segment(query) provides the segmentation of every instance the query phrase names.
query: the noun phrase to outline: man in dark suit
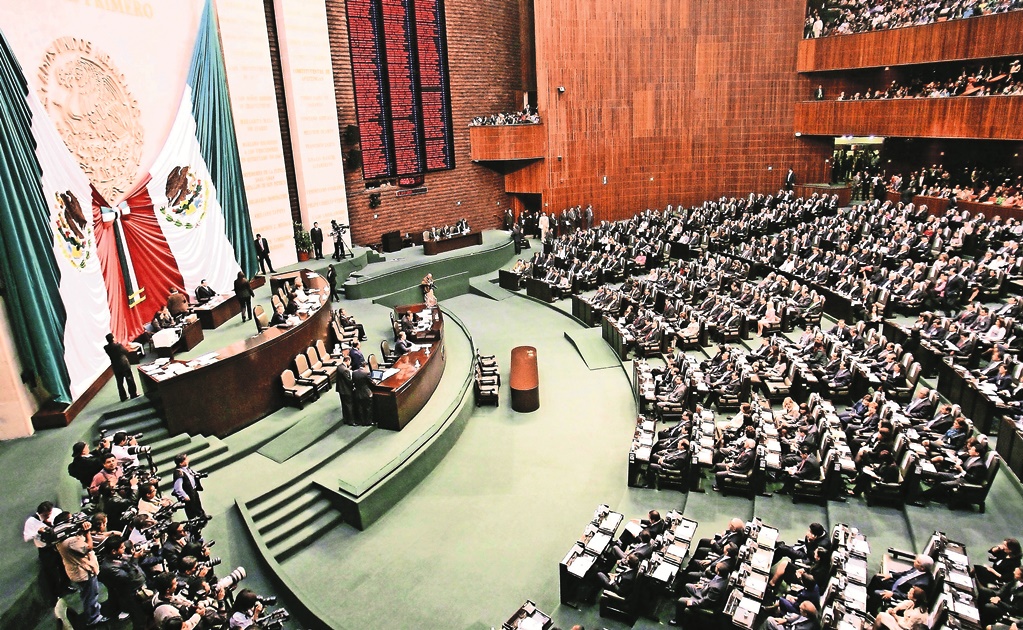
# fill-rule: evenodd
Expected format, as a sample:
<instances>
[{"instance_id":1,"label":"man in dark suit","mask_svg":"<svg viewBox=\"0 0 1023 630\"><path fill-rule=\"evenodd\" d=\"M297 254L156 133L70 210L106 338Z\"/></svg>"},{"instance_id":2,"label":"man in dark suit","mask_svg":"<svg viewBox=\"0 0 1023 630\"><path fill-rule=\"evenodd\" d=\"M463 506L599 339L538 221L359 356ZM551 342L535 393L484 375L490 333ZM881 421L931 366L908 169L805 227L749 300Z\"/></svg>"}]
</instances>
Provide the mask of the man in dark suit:
<instances>
[{"instance_id":1,"label":"man in dark suit","mask_svg":"<svg viewBox=\"0 0 1023 630\"><path fill-rule=\"evenodd\" d=\"M812 453L810 447L804 445L800 450L800 463L785 470L788 474L783 489L778 492L781 494L786 494L790 493L795 482L801 480L820 480L820 463L816 455Z\"/></svg>"},{"instance_id":2,"label":"man in dark suit","mask_svg":"<svg viewBox=\"0 0 1023 630\"><path fill-rule=\"evenodd\" d=\"M783 578L790 584L796 580L796 570L794 561L812 561L818 549L824 552L830 553L830 539L824 526L818 522L813 522L809 526L803 539L792 545L780 544L775 551L773 562L774 568L770 583L773 588Z\"/></svg>"},{"instance_id":3,"label":"man in dark suit","mask_svg":"<svg viewBox=\"0 0 1023 630\"><path fill-rule=\"evenodd\" d=\"M904 571L892 573L875 575L868 586L868 610L876 612L883 603L893 603L906 599L910 589L916 586L927 589L931 581L931 570L935 562L931 557L924 555L918 555L914 560L913 567Z\"/></svg>"},{"instance_id":4,"label":"man in dark suit","mask_svg":"<svg viewBox=\"0 0 1023 630\"><path fill-rule=\"evenodd\" d=\"M624 598L628 598L635 586L640 559L637 555L630 555L625 559L625 568L620 568L613 572L613 576L607 574L599 571L596 576L603 589L612 591Z\"/></svg>"},{"instance_id":5,"label":"man in dark suit","mask_svg":"<svg viewBox=\"0 0 1023 630\"><path fill-rule=\"evenodd\" d=\"M107 344L103 347L110 360L120 399L123 403L128 397L134 398L138 396L136 384L133 375L129 358L130 351L123 345L115 342L113 334L107 334L106 338Z\"/></svg>"},{"instance_id":6,"label":"man in dark suit","mask_svg":"<svg viewBox=\"0 0 1023 630\"><path fill-rule=\"evenodd\" d=\"M206 279L202 279L200 285L196 287L195 292L196 297L199 304L205 304L214 298L217 294L215 290L207 284Z\"/></svg>"},{"instance_id":7,"label":"man in dark suit","mask_svg":"<svg viewBox=\"0 0 1023 630\"><path fill-rule=\"evenodd\" d=\"M360 344L359 340L353 340L349 352L349 356L351 360L351 366L353 371L359 370L366 365L366 360L361 350Z\"/></svg>"},{"instance_id":8,"label":"man in dark suit","mask_svg":"<svg viewBox=\"0 0 1023 630\"><path fill-rule=\"evenodd\" d=\"M989 627L1006 615L1015 617L1023 614L1023 569L1017 566L1014 570L1013 579L1000 588L996 595L990 598L988 602L981 607L980 614L982 625Z\"/></svg>"},{"instance_id":9,"label":"man in dark suit","mask_svg":"<svg viewBox=\"0 0 1023 630\"><path fill-rule=\"evenodd\" d=\"M962 299L963 294L967 287L967 280L962 274L957 272L956 274L949 278L945 286L944 293L944 307L951 312L958 310Z\"/></svg>"},{"instance_id":10,"label":"man in dark suit","mask_svg":"<svg viewBox=\"0 0 1023 630\"><path fill-rule=\"evenodd\" d=\"M933 485L921 494L920 498L924 501L940 498L948 498L957 488L965 483L974 484L981 484L985 481L987 474L987 466L985 460L986 453L982 453L978 444L970 444L967 457L961 464L955 464L950 472L937 474L932 480Z\"/></svg>"},{"instance_id":11,"label":"man in dark suit","mask_svg":"<svg viewBox=\"0 0 1023 630\"><path fill-rule=\"evenodd\" d=\"M719 563L716 567L716 573L713 578L705 583L691 584L686 586L686 590L690 595L677 600L675 617L668 621L670 625L679 626L684 615L691 609L708 609L713 610L723 599L728 586L727 568Z\"/></svg>"},{"instance_id":12,"label":"man in dark suit","mask_svg":"<svg viewBox=\"0 0 1023 630\"><path fill-rule=\"evenodd\" d=\"M372 408L372 394L370 372L368 366L363 365L360 369L353 369L353 378L355 401L356 424L366 426L374 424L374 420Z\"/></svg>"},{"instance_id":13,"label":"man in dark suit","mask_svg":"<svg viewBox=\"0 0 1023 630\"><path fill-rule=\"evenodd\" d=\"M662 470L667 469L678 471L684 471L688 469L690 458L690 442L683 438L678 441L674 450L670 450L650 463L649 468L649 472L654 478L656 487Z\"/></svg>"},{"instance_id":14,"label":"man in dark suit","mask_svg":"<svg viewBox=\"0 0 1023 630\"><path fill-rule=\"evenodd\" d=\"M257 257L262 274L266 274L268 268L270 273L275 273L270 258L270 252L267 239L263 238L260 234L256 234L254 241Z\"/></svg>"},{"instance_id":15,"label":"man in dark suit","mask_svg":"<svg viewBox=\"0 0 1023 630\"><path fill-rule=\"evenodd\" d=\"M336 385L336 390L339 395L342 412L342 419L344 424L352 425L356 425L356 417L354 409L354 393L355 387L353 373L351 366L351 359L347 356L343 356L342 362L337 371L338 375Z\"/></svg>"},{"instance_id":16,"label":"man in dark suit","mask_svg":"<svg viewBox=\"0 0 1023 630\"><path fill-rule=\"evenodd\" d=\"M323 259L322 248L324 236L323 235L322 229L318 227L318 223L314 222L312 229L310 231L310 236L314 249L314 255L317 260Z\"/></svg>"},{"instance_id":17,"label":"man in dark suit","mask_svg":"<svg viewBox=\"0 0 1023 630\"><path fill-rule=\"evenodd\" d=\"M811 601L803 601L799 606L798 612L789 613L783 617L769 617L762 626L762 630L814 630L818 627L817 608Z\"/></svg>"},{"instance_id":18,"label":"man in dark suit","mask_svg":"<svg viewBox=\"0 0 1023 630\"><path fill-rule=\"evenodd\" d=\"M725 462L717 465L718 470L715 474L716 481L713 490L718 491L724 479L730 475L747 475L753 468L756 461L756 441L753 439L746 439L742 448L731 461Z\"/></svg>"},{"instance_id":19,"label":"man in dark suit","mask_svg":"<svg viewBox=\"0 0 1023 630\"><path fill-rule=\"evenodd\" d=\"M274 313L269 321L269 326L275 326L282 325L287 323L287 316L283 305L278 305L276 308Z\"/></svg>"},{"instance_id":20,"label":"man in dark suit","mask_svg":"<svg viewBox=\"0 0 1023 630\"><path fill-rule=\"evenodd\" d=\"M692 557L694 561L704 558L711 554L721 554L730 542L740 546L746 542L745 522L739 518L732 518L724 531L715 535L713 539L707 538L701 539L698 543Z\"/></svg>"},{"instance_id":21,"label":"man in dark suit","mask_svg":"<svg viewBox=\"0 0 1023 630\"><path fill-rule=\"evenodd\" d=\"M785 180L785 189L791 191L794 187L796 176L795 178L794 170L790 167L786 175Z\"/></svg>"},{"instance_id":22,"label":"man in dark suit","mask_svg":"<svg viewBox=\"0 0 1023 630\"><path fill-rule=\"evenodd\" d=\"M907 404L903 410L904 415L913 420L922 420L932 418L935 408L935 404L930 398L930 391L927 387L922 387L918 390L916 398Z\"/></svg>"}]
</instances>

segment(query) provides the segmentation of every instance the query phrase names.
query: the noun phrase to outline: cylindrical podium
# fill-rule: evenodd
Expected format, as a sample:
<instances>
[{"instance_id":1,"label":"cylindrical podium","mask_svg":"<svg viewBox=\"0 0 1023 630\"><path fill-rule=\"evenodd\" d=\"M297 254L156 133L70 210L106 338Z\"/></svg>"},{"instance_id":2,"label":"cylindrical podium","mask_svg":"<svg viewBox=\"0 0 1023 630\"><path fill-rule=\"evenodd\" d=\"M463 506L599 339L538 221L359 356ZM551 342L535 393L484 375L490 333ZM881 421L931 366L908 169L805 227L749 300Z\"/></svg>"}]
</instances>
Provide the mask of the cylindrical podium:
<instances>
[{"instance_id":1,"label":"cylindrical podium","mask_svg":"<svg viewBox=\"0 0 1023 630\"><path fill-rule=\"evenodd\" d=\"M537 356L536 348L529 346L521 346L512 349L511 354L510 382L512 409L518 412L531 412L536 410L540 407Z\"/></svg>"}]
</instances>

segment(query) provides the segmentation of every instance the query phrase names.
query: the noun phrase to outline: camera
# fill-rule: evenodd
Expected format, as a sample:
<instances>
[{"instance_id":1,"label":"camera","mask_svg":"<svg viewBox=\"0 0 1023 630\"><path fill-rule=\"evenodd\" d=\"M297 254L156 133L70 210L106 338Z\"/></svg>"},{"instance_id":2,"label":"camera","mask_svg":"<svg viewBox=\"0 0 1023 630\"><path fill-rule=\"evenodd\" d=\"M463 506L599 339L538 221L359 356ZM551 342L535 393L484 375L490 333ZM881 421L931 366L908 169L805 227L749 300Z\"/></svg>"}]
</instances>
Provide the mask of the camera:
<instances>
[{"instance_id":1,"label":"camera","mask_svg":"<svg viewBox=\"0 0 1023 630\"><path fill-rule=\"evenodd\" d=\"M210 473L206 472L202 472L192 471L195 478L198 480L204 479L208 477Z\"/></svg>"},{"instance_id":2,"label":"camera","mask_svg":"<svg viewBox=\"0 0 1023 630\"><path fill-rule=\"evenodd\" d=\"M238 583L246 577L246 571L244 568L239 566L217 582L215 586L217 589L232 590L236 587Z\"/></svg>"},{"instance_id":3,"label":"camera","mask_svg":"<svg viewBox=\"0 0 1023 630\"><path fill-rule=\"evenodd\" d=\"M278 597L276 596L265 596L259 595L256 600L261 603L265 607L272 606L277 603Z\"/></svg>"},{"instance_id":4,"label":"camera","mask_svg":"<svg viewBox=\"0 0 1023 630\"><path fill-rule=\"evenodd\" d=\"M85 512L79 512L71 515L70 520L50 528L42 528L39 533L40 540L48 544L56 544L74 536L80 535L84 533L83 524L88 521L89 517Z\"/></svg>"},{"instance_id":5,"label":"camera","mask_svg":"<svg viewBox=\"0 0 1023 630\"><path fill-rule=\"evenodd\" d=\"M260 625L266 630L279 630L290 617L290 613L285 609L281 608L263 616L260 620Z\"/></svg>"},{"instance_id":6,"label":"camera","mask_svg":"<svg viewBox=\"0 0 1023 630\"><path fill-rule=\"evenodd\" d=\"M336 238L340 238L343 234L349 230L350 226L346 224L340 224L335 220L331 220L331 235Z\"/></svg>"},{"instance_id":7,"label":"camera","mask_svg":"<svg viewBox=\"0 0 1023 630\"><path fill-rule=\"evenodd\" d=\"M131 446L125 447L129 455L148 455L152 453L152 446Z\"/></svg>"},{"instance_id":8,"label":"camera","mask_svg":"<svg viewBox=\"0 0 1023 630\"><path fill-rule=\"evenodd\" d=\"M221 564L222 564L222 558L218 557L211 557L204 561L197 562L196 567L198 569L205 568L210 569Z\"/></svg>"}]
</instances>

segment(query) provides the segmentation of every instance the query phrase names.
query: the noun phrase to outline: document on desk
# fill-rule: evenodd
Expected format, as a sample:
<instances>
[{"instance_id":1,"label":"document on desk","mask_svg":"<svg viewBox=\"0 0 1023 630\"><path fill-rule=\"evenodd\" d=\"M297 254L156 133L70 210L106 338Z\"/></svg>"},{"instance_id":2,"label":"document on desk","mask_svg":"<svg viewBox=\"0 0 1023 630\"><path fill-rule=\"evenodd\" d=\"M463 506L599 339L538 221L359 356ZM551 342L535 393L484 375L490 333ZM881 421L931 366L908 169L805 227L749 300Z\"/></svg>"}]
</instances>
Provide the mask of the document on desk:
<instances>
[{"instance_id":1,"label":"document on desk","mask_svg":"<svg viewBox=\"0 0 1023 630\"><path fill-rule=\"evenodd\" d=\"M967 574L957 571L949 571L945 579L955 587L961 590L972 592L974 584L972 578Z\"/></svg>"},{"instance_id":2,"label":"document on desk","mask_svg":"<svg viewBox=\"0 0 1023 630\"><path fill-rule=\"evenodd\" d=\"M956 566L961 567L969 567L969 560L966 555L953 551L951 551L946 548L943 553L946 560Z\"/></svg>"},{"instance_id":3,"label":"document on desk","mask_svg":"<svg viewBox=\"0 0 1023 630\"><path fill-rule=\"evenodd\" d=\"M597 531L586 544L586 548L594 553L599 554L605 550L611 539L611 536L606 533Z\"/></svg>"},{"instance_id":4,"label":"document on desk","mask_svg":"<svg viewBox=\"0 0 1023 630\"><path fill-rule=\"evenodd\" d=\"M779 533L778 529L767 527L762 527L757 537L757 543L760 547L764 547L773 549L777 542Z\"/></svg>"},{"instance_id":5,"label":"document on desk","mask_svg":"<svg viewBox=\"0 0 1023 630\"><path fill-rule=\"evenodd\" d=\"M679 563L685 559L689 549L689 545L686 543L678 544L680 543L674 543L669 546L665 553L669 557Z\"/></svg>"},{"instance_id":6,"label":"document on desk","mask_svg":"<svg viewBox=\"0 0 1023 630\"><path fill-rule=\"evenodd\" d=\"M695 521L688 519L682 519L679 525L675 528L674 533L676 539L680 539L688 542L692 540L698 525Z\"/></svg>"},{"instance_id":7,"label":"document on desk","mask_svg":"<svg viewBox=\"0 0 1023 630\"><path fill-rule=\"evenodd\" d=\"M667 583L672 580L679 567L678 566L668 562L661 562L654 571L653 576L654 579L663 583Z\"/></svg>"},{"instance_id":8,"label":"document on desk","mask_svg":"<svg viewBox=\"0 0 1023 630\"><path fill-rule=\"evenodd\" d=\"M752 568L757 571L763 573L769 572L773 557L773 553L770 549L760 548L751 556L750 563Z\"/></svg>"},{"instance_id":9,"label":"document on desk","mask_svg":"<svg viewBox=\"0 0 1023 630\"><path fill-rule=\"evenodd\" d=\"M570 573L580 578L584 577L596 561L596 556L594 555L582 553L574 557L568 564L568 569Z\"/></svg>"}]
</instances>

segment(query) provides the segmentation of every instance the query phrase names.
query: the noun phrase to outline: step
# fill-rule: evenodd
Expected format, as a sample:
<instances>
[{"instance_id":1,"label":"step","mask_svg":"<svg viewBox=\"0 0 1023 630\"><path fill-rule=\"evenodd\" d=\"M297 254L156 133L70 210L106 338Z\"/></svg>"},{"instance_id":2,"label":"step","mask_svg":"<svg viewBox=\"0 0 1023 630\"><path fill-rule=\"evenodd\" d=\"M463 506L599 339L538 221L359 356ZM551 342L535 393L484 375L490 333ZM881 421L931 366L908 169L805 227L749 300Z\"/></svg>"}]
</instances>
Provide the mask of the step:
<instances>
[{"instance_id":1,"label":"step","mask_svg":"<svg viewBox=\"0 0 1023 630\"><path fill-rule=\"evenodd\" d=\"M104 412L102 415L101 423L109 421L113 421L121 417L132 414L143 409L154 409L153 405L146 397L140 397L129 402L123 403L115 409Z\"/></svg>"},{"instance_id":2,"label":"step","mask_svg":"<svg viewBox=\"0 0 1023 630\"><path fill-rule=\"evenodd\" d=\"M164 459L168 452L175 454L181 451L183 446L188 444L193 438L189 435L184 433L173 436L165 436L159 440L151 442L147 441L152 447L152 451L154 459Z\"/></svg>"},{"instance_id":3,"label":"step","mask_svg":"<svg viewBox=\"0 0 1023 630\"><path fill-rule=\"evenodd\" d=\"M159 418L158 411L151 405L134 409L129 412L112 417L104 415L97 424L98 428L105 429L109 434L118 430L125 430L124 428L142 420L153 418Z\"/></svg>"},{"instance_id":4,"label":"step","mask_svg":"<svg viewBox=\"0 0 1023 630\"><path fill-rule=\"evenodd\" d=\"M202 448L195 451L185 451L189 453L190 466L202 472L209 472L206 468L206 462L212 458L228 451L227 445L219 438L215 436L210 436L204 439L205 444Z\"/></svg>"},{"instance_id":5,"label":"step","mask_svg":"<svg viewBox=\"0 0 1023 630\"><path fill-rule=\"evenodd\" d=\"M300 537L296 532L296 539L290 537L277 546L276 550L272 550L278 562L284 562L292 557L302 550L307 548L323 536L340 526L344 526L344 519L340 512L332 510L323 515L310 525L310 529L317 528L311 532L311 536L304 534ZM302 528L304 532L308 528Z\"/></svg>"},{"instance_id":6,"label":"step","mask_svg":"<svg viewBox=\"0 0 1023 630\"><path fill-rule=\"evenodd\" d=\"M286 519L281 519L272 530L260 531L265 543L271 549L284 540L294 536L295 532L303 530L307 524L316 522L322 514L335 511L327 498L319 495L316 500L306 505L304 509L291 512Z\"/></svg>"},{"instance_id":7,"label":"step","mask_svg":"<svg viewBox=\"0 0 1023 630\"><path fill-rule=\"evenodd\" d=\"M322 498L322 494L316 486L310 486L306 492L296 498L296 500L288 504L282 509L270 513L266 513L265 522L257 522L257 526L261 534L265 534L273 530L296 513L303 511L308 507Z\"/></svg>"},{"instance_id":8,"label":"step","mask_svg":"<svg viewBox=\"0 0 1023 630\"><path fill-rule=\"evenodd\" d=\"M276 491L272 494L268 494L251 501L246 504L254 521L258 521L266 517L269 512L273 512L287 503L293 500L311 486L311 480L304 483L300 482L289 486L282 491Z\"/></svg>"}]
</instances>

